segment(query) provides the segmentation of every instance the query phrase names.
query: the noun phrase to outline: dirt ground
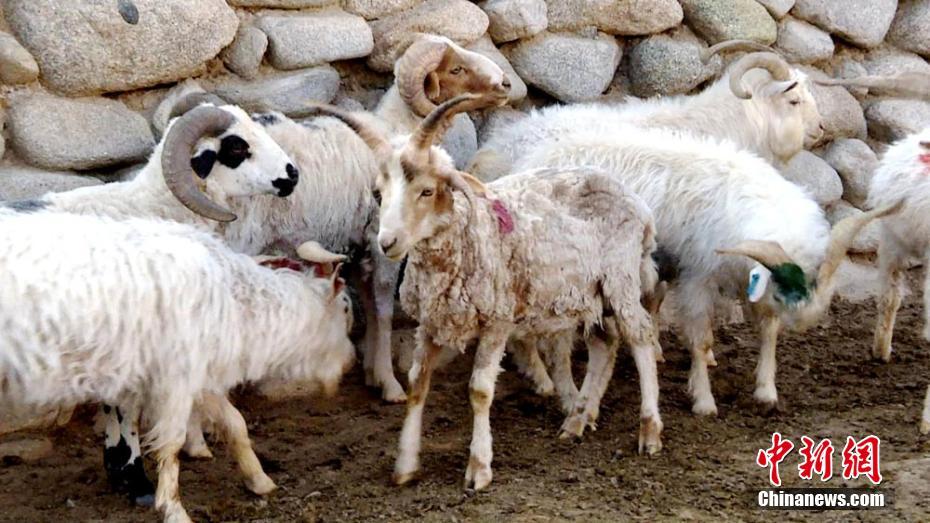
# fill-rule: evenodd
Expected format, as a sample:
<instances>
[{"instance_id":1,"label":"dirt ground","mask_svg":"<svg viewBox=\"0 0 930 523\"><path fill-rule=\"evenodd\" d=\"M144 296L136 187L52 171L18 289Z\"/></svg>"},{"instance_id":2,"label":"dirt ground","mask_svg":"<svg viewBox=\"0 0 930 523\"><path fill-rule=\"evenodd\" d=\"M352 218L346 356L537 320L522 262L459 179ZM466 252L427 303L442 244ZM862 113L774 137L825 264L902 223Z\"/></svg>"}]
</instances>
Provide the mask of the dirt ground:
<instances>
[{"instance_id":1,"label":"dirt ground","mask_svg":"<svg viewBox=\"0 0 930 523\"><path fill-rule=\"evenodd\" d=\"M920 436L917 427L930 359L927 343L921 339L921 307L911 295L900 312L891 364L869 361L875 302L834 302L831 319L803 334L786 334L779 344L777 383L784 406L781 413L763 414L751 400L756 353L756 334L747 323L718 329L717 366L710 374L720 413L715 419L692 416L686 390L689 355L674 334L662 335L667 362L660 365L661 407L665 427L663 452L652 458L636 455L639 393L632 357L621 358L601 410L600 428L574 443L556 438L562 419L554 399L537 397L508 362L499 382L491 417L494 437L494 481L489 490L474 494L462 488L472 422L466 393L471 359L465 355L437 373L427 407L421 481L399 489L389 483L404 406L380 404L377 395L364 387L359 369L348 376L337 398L270 401L251 394L237 397L261 459L280 489L264 500L246 492L221 442L214 444L215 461L182 463L181 490L186 507L196 521L477 521L768 520L929 520L930 510L930 438ZM155 511L132 507L124 498L109 492L102 465L101 439L93 433L93 409L86 409L67 426L52 432L54 454L36 463L0 462L0 522L159 521ZM798 443L801 435L834 440L834 471L840 471L840 452L846 436L880 435L883 488L895 491L894 509L856 512L767 512L755 508L754 489L766 487L766 471L754 465L757 450L768 446L774 430ZM809 486L797 478L797 448L781 467L787 486ZM823 486L844 487L844 480L835 478ZM409 344L410 331L397 333L398 340ZM575 369L580 378L583 361Z\"/></svg>"}]
</instances>

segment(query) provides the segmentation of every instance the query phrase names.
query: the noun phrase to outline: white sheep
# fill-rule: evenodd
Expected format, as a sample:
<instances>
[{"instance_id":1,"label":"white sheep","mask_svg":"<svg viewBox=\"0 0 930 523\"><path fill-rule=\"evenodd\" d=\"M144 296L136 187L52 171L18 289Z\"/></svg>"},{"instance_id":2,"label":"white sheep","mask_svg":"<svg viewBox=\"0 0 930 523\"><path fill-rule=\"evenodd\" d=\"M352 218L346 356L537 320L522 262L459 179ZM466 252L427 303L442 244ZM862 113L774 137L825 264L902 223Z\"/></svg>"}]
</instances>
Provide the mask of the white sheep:
<instances>
[{"instance_id":1,"label":"white sheep","mask_svg":"<svg viewBox=\"0 0 930 523\"><path fill-rule=\"evenodd\" d=\"M563 168L586 165L604 169L646 201L656 217L658 250L664 251L676 266L665 270L679 274L674 284L681 296L677 319L691 348L692 362L688 388L694 400L693 413L717 414L706 367L715 365L712 352L714 300L720 296L744 300L751 270L761 279L747 300L761 333L760 361L756 369L755 399L770 408L777 404L775 347L782 324L801 330L818 319L829 305L834 291L833 278L850 242L861 227L874 218L893 211L888 208L844 220L831 230L822 210L804 190L782 178L769 163L731 143L675 132L630 127L610 137L597 133L577 133L559 140L538 143L538 148L516 162L516 170L544 167ZM755 266L746 257L720 256L720 252L745 255L759 261Z\"/></svg>"},{"instance_id":2,"label":"white sheep","mask_svg":"<svg viewBox=\"0 0 930 523\"><path fill-rule=\"evenodd\" d=\"M888 362L891 356L893 332L897 311L901 303L901 292L904 284L903 273L907 259L912 256L923 259L926 265L930 251L930 224L926 223L930 208L930 127L894 143L886 152L870 183L868 203L872 207L885 205L898 199L907 198L909 204L902 212L882 219L880 223L880 241L878 250L881 293L878 305L879 313L876 326L872 354L874 358ZM930 276L924 283L925 323L923 332L924 338L930 340Z\"/></svg>"},{"instance_id":3,"label":"white sheep","mask_svg":"<svg viewBox=\"0 0 930 523\"><path fill-rule=\"evenodd\" d=\"M730 140L776 164L785 163L805 147L816 143L823 135L822 120L810 91L810 81L806 74L790 66L780 57L770 52L757 52L744 56L733 63L723 77L700 93L692 96L672 96L646 100L635 99L619 105L592 103L554 106L532 111L529 115L510 124L495 128L475 157L468 171L486 181L491 180L512 171L513 164L539 142L558 139L579 130L615 135L629 125L684 130ZM741 46L742 42L720 44L710 50L716 52Z\"/></svg>"},{"instance_id":4,"label":"white sheep","mask_svg":"<svg viewBox=\"0 0 930 523\"><path fill-rule=\"evenodd\" d=\"M0 296L4 303L17 305L0 316L0 405L19 408L77 404L90 401L142 407L150 428L144 439L159 461L159 479L155 502L167 521L190 521L179 500L177 453L185 442L186 425L193 407L222 426L231 441L234 455L250 489L262 495L274 488L251 449L244 420L225 398L226 391L238 384L266 379L308 380L331 392L354 359L354 350L347 333L351 325L351 310L338 278L262 267L246 255L234 253L218 238L187 225L161 221L130 219L122 221L63 213L43 212L5 216L0 222ZM311 261L332 262L335 258L309 243L298 250Z\"/></svg>"},{"instance_id":5,"label":"white sheep","mask_svg":"<svg viewBox=\"0 0 930 523\"><path fill-rule=\"evenodd\" d=\"M477 341L470 391L475 423L465 485L482 490L492 481L489 412L500 362L508 340L582 331L588 344L589 360L587 375L562 432L566 435L579 435L597 419L600 400L609 382L621 336L631 347L640 376L642 398L639 448L652 454L661 448L655 351L659 341L652 320L640 302L656 283L657 275L651 256L654 246L652 217L641 200L597 170L583 168L559 170L547 169L515 175L485 188L477 180L456 170L447 154L431 145L451 115L486 102L475 96L463 95L440 105L410 137L397 137L392 144L369 127L332 107L326 111L349 122L383 161L377 185L382 197L378 245L394 261L409 256L400 298L404 309L419 322L414 360L410 372L410 393L394 478L399 485L410 480L418 470L423 408L434 364L442 346L463 351Z\"/></svg>"}]
</instances>

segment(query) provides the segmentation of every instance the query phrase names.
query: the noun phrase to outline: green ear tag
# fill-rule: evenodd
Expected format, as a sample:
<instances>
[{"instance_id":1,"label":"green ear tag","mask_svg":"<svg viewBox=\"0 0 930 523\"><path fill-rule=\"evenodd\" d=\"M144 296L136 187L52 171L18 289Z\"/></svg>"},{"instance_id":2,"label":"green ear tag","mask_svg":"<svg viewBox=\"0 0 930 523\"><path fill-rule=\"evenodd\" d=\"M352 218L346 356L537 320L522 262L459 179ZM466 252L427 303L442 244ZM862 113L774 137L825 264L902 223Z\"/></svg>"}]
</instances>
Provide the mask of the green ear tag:
<instances>
[{"instance_id":1,"label":"green ear tag","mask_svg":"<svg viewBox=\"0 0 930 523\"><path fill-rule=\"evenodd\" d=\"M772 268L772 280L776 285L776 295L781 301L787 305L794 305L801 301L805 301L809 299L810 295L810 291L806 277L802 269L797 265L793 263L785 263Z\"/></svg>"}]
</instances>

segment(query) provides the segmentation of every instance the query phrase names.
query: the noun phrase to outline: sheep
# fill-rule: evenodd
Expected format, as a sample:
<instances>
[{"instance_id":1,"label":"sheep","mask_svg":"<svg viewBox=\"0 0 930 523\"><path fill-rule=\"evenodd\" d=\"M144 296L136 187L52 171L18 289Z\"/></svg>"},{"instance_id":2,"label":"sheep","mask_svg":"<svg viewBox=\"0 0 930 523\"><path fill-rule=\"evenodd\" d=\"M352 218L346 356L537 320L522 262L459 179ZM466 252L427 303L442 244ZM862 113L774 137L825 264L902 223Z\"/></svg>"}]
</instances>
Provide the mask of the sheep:
<instances>
[{"instance_id":1,"label":"sheep","mask_svg":"<svg viewBox=\"0 0 930 523\"><path fill-rule=\"evenodd\" d=\"M159 461L159 478L155 502L167 521L190 521L179 500L177 454L185 440L185 428L193 406L222 426L229 435L237 461L250 489L262 495L274 488L251 449L242 416L225 400L225 392L237 384L265 379L307 379L331 393L355 356L348 334L352 319L349 304L336 273L327 279L286 269L274 270L261 266L246 255L234 253L217 237L188 225L156 220L129 219L122 221L64 213L46 212L5 216L0 223L0 292L4 303L17 303L17 308L0 315L0 405L19 408L77 404L90 401L143 407L150 428L144 439ZM298 250L309 261L333 262L335 258L310 242Z\"/></svg>"},{"instance_id":2,"label":"sheep","mask_svg":"<svg viewBox=\"0 0 930 523\"><path fill-rule=\"evenodd\" d=\"M759 280L748 297L748 305L760 329L761 345L754 398L769 410L777 405L775 347L782 325L801 331L819 318L832 300L835 273L857 231L871 220L896 211L899 207L887 207L839 222L831 231L820 207L804 190L782 178L771 164L732 143L686 133L643 129L631 126L611 137L596 133L577 133L558 141L544 142L515 163L515 170L546 167L559 168L586 165L604 169L646 201L656 218L658 247L676 266L665 271L679 274L674 284L682 295L677 319L691 350L692 362L688 388L694 400L692 411L700 415L716 415L717 409L711 390L707 368L716 364L712 357L714 300L720 296L741 300L751 275Z\"/></svg>"},{"instance_id":3,"label":"sheep","mask_svg":"<svg viewBox=\"0 0 930 523\"><path fill-rule=\"evenodd\" d=\"M391 329L395 288L400 266L381 256L376 247L377 204L370 189L380 169L372 153L356 135L342 124L329 118L319 118L302 124L274 112L254 116L273 138L295 159L300 170L313 178L311 183L299 184L293 197L283 201L259 197L260 203L241 202L233 208L254 214L257 205L262 220L232 223L223 234L235 250L255 254L274 244L292 247L307 238L315 238L331 251L369 253L372 263L364 263L360 293L367 321L362 353L367 385L381 389L384 401L398 403L406 400L404 389L394 375L391 356ZM373 114L355 113L357 117L388 134L409 133L434 106L466 91L486 93L496 97L509 92L510 84L500 67L484 56L464 49L444 37L421 35L405 52L395 66L396 85L389 90Z\"/></svg>"},{"instance_id":4,"label":"sheep","mask_svg":"<svg viewBox=\"0 0 930 523\"><path fill-rule=\"evenodd\" d=\"M652 217L642 201L600 172L589 168L545 169L513 175L486 188L470 175L455 170L449 156L432 144L452 114L489 102L479 96L462 95L440 105L411 136L388 140L349 114L331 107L323 110L346 121L369 145L383 166L376 184L381 196L378 244L389 259L409 258L400 292L403 309L419 321L413 365L409 372L410 391L394 476L398 485L411 481L418 469L423 409L433 368L442 346L463 351L477 341L470 391L474 420L471 454L465 476L466 487L484 489L492 480L489 412L499 365L509 338L522 339L581 330L588 344L589 368L570 417L562 427L562 435L579 435L596 421L600 399L607 387L621 335L631 346L640 378L642 399L639 449L650 454L660 451L662 423L658 411L658 384L654 355L658 341L653 322L641 303L642 295L651 291L658 277L651 256L655 244Z\"/></svg>"},{"instance_id":5,"label":"sheep","mask_svg":"<svg viewBox=\"0 0 930 523\"><path fill-rule=\"evenodd\" d=\"M806 74L789 66L782 58L770 52L755 52L744 56L732 64L724 76L699 94L692 96L673 96L650 100L634 100L620 105L593 103L552 106L533 112L512 124L494 129L467 170L487 182L511 171L514 162L541 141L554 139L582 130L612 134L630 124L652 128L681 129L728 139L776 164L785 164L802 149L816 143L823 135L822 120L810 91L810 80ZM745 47L744 41L722 43L710 49L710 53Z\"/></svg>"},{"instance_id":6,"label":"sheep","mask_svg":"<svg viewBox=\"0 0 930 523\"><path fill-rule=\"evenodd\" d=\"M871 180L867 204L873 207L886 205L890 202L906 197L909 203L906 209L897 215L887 217L880 221L880 239L878 252L881 289L878 319L876 323L872 356L886 362L891 360L892 339L897 310L900 306L904 267L908 258L914 256L926 259L930 253L930 228L926 223L927 212L930 208L930 186L927 178L930 173L930 127L894 143L884 154L880 164ZM925 320L923 336L930 341L930 275L924 284Z\"/></svg>"}]
</instances>

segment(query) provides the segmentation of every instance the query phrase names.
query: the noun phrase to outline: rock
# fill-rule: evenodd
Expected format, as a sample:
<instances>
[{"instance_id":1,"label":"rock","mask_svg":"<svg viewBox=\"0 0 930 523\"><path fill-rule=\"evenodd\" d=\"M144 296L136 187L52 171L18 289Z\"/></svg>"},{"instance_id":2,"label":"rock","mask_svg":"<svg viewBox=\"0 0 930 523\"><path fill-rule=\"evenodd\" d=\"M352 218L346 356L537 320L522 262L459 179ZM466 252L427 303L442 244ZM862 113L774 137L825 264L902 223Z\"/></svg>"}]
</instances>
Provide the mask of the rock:
<instances>
[{"instance_id":1,"label":"rock","mask_svg":"<svg viewBox=\"0 0 930 523\"><path fill-rule=\"evenodd\" d=\"M374 39L374 48L367 62L372 69L381 72L389 72L393 70L394 62L405 51L417 32L437 34L445 36L458 43L464 45L475 41L485 33L489 25L488 17L479 7L465 0L427 0L412 9L393 14L370 23Z\"/></svg>"},{"instance_id":2,"label":"rock","mask_svg":"<svg viewBox=\"0 0 930 523\"><path fill-rule=\"evenodd\" d=\"M687 27L683 27L668 34L655 35L643 40L630 51L629 74L632 94L641 97L687 93L716 74L721 69L721 59L717 56L713 57L710 63L704 65L699 54L707 47Z\"/></svg>"},{"instance_id":3,"label":"rock","mask_svg":"<svg viewBox=\"0 0 930 523\"><path fill-rule=\"evenodd\" d=\"M824 160L838 172L843 184L843 198L854 205L863 206L868 196L870 182L878 163L878 158L868 145L863 141L855 139L840 139L833 142L825 151Z\"/></svg>"},{"instance_id":4,"label":"rock","mask_svg":"<svg viewBox=\"0 0 930 523\"><path fill-rule=\"evenodd\" d=\"M683 19L682 7L677 1L669 0L547 0L549 25L548 29L553 32L564 31L573 31L590 27L595 27L601 31L611 34L624 35L643 35L659 33L680 25Z\"/></svg>"},{"instance_id":5,"label":"rock","mask_svg":"<svg viewBox=\"0 0 930 523\"><path fill-rule=\"evenodd\" d=\"M373 20L413 7L423 0L342 0L342 8L349 12L363 17L367 20Z\"/></svg>"},{"instance_id":6,"label":"rock","mask_svg":"<svg viewBox=\"0 0 930 523\"><path fill-rule=\"evenodd\" d=\"M221 56L227 68L243 78L253 79L257 76L266 50L268 46L268 38L262 30L250 25L244 25L239 28L236 37L231 45L224 50Z\"/></svg>"},{"instance_id":7,"label":"rock","mask_svg":"<svg viewBox=\"0 0 930 523\"><path fill-rule=\"evenodd\" d=\"M872 253L877 252L881 236L881 230L879 221L872 221L863 228L856 236L849 250L855 253ZM842 200L838 201L826 208L826 216L831 225L834 225L841 220L851 216L855 216L863 214L863 212L846 201Z\"/></svg>"},{"instance_id":8,"label":"rock","mask_svg":"<svg viewBox=\"0 0 930 523\"><path fill-rule=\"evenodd\" d=\"M778 36L776 42L776 47L789 62L810 63L830 58L834 51L834 43L829 34L810 24L787 16L778 23Z\"/></svg>"},{"instance_id":9,"label":"rock","mask_svg":"<svg viewBox=\"0 0 930 523\"><path fill-rule=\"evenodd\" d=\"M888 41L902 48L925 56L930 58L930 0L900 0L898 9L887 37Z\"/></svg>"},{"instance_id":10,"label":"rock","mask_svg":"<svg viewBox=\"0 0 930 523\"><path fill-rule=\"evenodd\" d=\"M277 15L260 16L255 25L267 35L269 46L269 60L274 67L287 70L303 68L336 61L366 56L373 50L373 42L371 30L364 19L337 9L332 9L299 16Z\"/></svg>"},{"instance_id":11,"label":"rock","mask_svg":"<svg viewBox=\"0 0 930 523\"><path fill-rule=\"evenodd\" d=\"M914 72L930 76L930 65L922 58L916 54L900 50L890 46L882 46L872 50L866 54L862 64L870 75L884 76L907 72Z\"/></svg>"},{"instance_id":12,"label":"rock","mask_svg":"<svg viewBox=\"0 0 930 523\"><path fill-rule=\"evenodd\" d=\"M837 138L846 138L850 137L864 139L867 135L867 129L865 117L861 105L844 87L828 87L810 83L810 90L815 100L825 130L823 140L827 141ZM812 67L802 66L798 68L813 78L826 78L825 74L821 71Z\"/></svg>"},{"instance_id":13,"label":"rock","mask_svg":"<svg viewBox=\"0 0 930 523\"><path fill-rule=\"evenodd\" d=\"M504 47L503 51L517 72L526 82L539 88L564 102L575 102L594 99L609 86L622 56L622 51L615 38L600 32L593 38L567 33L555 33L543 32L533 37Z\"/></svg>"},{"instance_id":14,"label":"rock","mask_svg":"<svg viewBox=\"0 0 930 523\"><path fill-rule=\"evenodd\" d=\"M28 411L24 412L16 410L12 412L8 408L0 414L0 435L3 435L18 431L45 428L51 427L54 423L60 426L67 424L73 413L73 408L59 407L37 411ZM4 168L0 168L1 173Z\"/></svg>"},{"instance_id":15,"label":"rock","mask_svg":"<svg viewBox=\"0 0 930 523\"><path fill-rule=\"evenodd\" d=\"M339 0L229 0L229 3L234 6L247 7L262 7L284 9L298 9L319 7L323 7L336 4Z\"/></svg>"},{"instance_id":16,"label":"rock","mask_svg":"<svg viewBox=\"0 0 930 523\"><path fill-rule=\"evenodd\" d=\"M781 173L784 178L806 189L820 206L826 206L840 199L843 194L843 185L837 172L826 162L816 155L806 150L802 150L792 158L790 162L782 169Z\"/></svg>"},{"instance_id":17,"label":"rock","mask_svg":"<svg viewBox=\"0 0 930 523\"><path fill-rule=\"evenodd\" d=\"M120 102L104 98L67 99L41 93L33 93L14 97L9 113L9 124L13 147L22 159L36 166L52 170L69 169L85 170L122 164L142 160L150 154L155 144L148 122L140 115L130 110Z\"/></svg>"},{"instance_id":18,"label":"rock","mask_svg":"<svg viewBox=\"0 0 930 523\"><path fill-rule=\"evenodd\" d=\"M869 48L877 46L883 41L894 17L897 6L897 0L847 0L839 2L835 0L797 0L792 12L794 16L808 21L859 46Z\"/></svg>"},{"instance_id":19,"label":"rock","mask_svg":"<svg viewBox=\"0 0 930 523\"><path fill-rule=\"evenodd\" d=\"M474 124L467 114L459 114L453 119L453 123L445 135L442 141L441 146L452 158L457 169L464 170L468 165L474 155L477 151L477 133Z\"/></svg>"},{"instance_id":20,"label":"rock","mask_svg":"<svg viewBox=\"0 0 930 523\"><path fill-rule=\"evenodd\" d=\"M547 12L547 7L544 0L488 0L479 5L489 17L489 34L495 43L502 43L532 36L546 29L548 25Z\"/></svg>"},{"instance_id":21,"label":"rock","mask_svg":"<svg viewBox=\"0 0 930 523\"><path fill-rule=\"evenodd\" d=\"M756 0L768 10L771 15L777 19L784 17L791 9L795 5L795 0Z\"/></svg>"},{"instance_id":22,"label":"rock","mask_svg":"<svg viewBox=\"0 0 930 523\"><path fill-rule=\"evenodd\" d=\"M25 48L11 35L0 31L0 82L7 84L20 84L32 82L38 78L39 72L38 64Z\"/></svg>"},{"instance_id":23,"label":"rock","mask_svg":"<svg viewBox=\"0 0 930 523\"><path fill-rule=\"evenodd\" d=\"M711 44L732 39L748 39L757 41L767 45L774 43L777 36L776 24L764 7L754 0L681 0L686 22L701 36Z\"/></svg>"},{"instance_id":24,"label":"rock","mask_svg":"<svg viewBox=\"0 0 930 523\"><path fill-rule=\"evenodd\" d=\"M42 81L50 87L65 94L93 94L105 91L122 91L171 82L203 71L205 62L214 57L234 39L239 20L224 0L125 0L121 3L92 0L32 0L27 2L9 2L4 5L4 13L11 28L22 44L31 52L41 69ZM119 8L128 4L135 7L136 16L127 16L127 11ZM66 27L67 37L62 34Z\"/></svg>"},{"instance_id":25,"label":"rock","mask_svg":"<svg viewBox=\"0 0 930 523\"><path fill-rule=\"evenodd\" d=\"M26 166L4 165L0 167L0 201L6 201L23 200L36 198L50 192L63 192L82 187L99 185L103 183L99 179L89 176L83 176L68 172L50 172ZM0 426L4 425L0 421Z\"/></svg>"},{"instance_id":26,"label":"rock","mask_svg":"<svg viewBox=\"0 0 930 523\"><path fill-rule=\"evenodd\" d=\"M924 129L930 121L930 103L921 101L894 99L887 99L872 103L866 110L865 115L868 122L869 135L876 140L884 142L893 142Z\"/></svg>"},{"instance_id":27,"label":"rock","mask_svg":"<svg viewBox=\"0 0 930 523\"><path fill-rule=\"evenodd\" d=\"M527 94L527 86L516 72L508 60L497 48L493 43L488 35L487 34L466 48L472 51L477 52L487 57L497 64L502 69L509 79L511 83L511 88L509 97L512 102L518 101L524 99Z\"/></svg>"},{"instance_id":28,"label":"rock","mask_svg":"<svg viewBox=\"0 0 930 523\"><path fill-rule=\"evenodd\" d=\"M305 110L305 102L312 101L327 103L334 98L339 88L340 80L338 72L328 65L293 72L281 73L266 76L254 81L245 81L235 78L228 78L215 86L213 92L232 103L241 105L249 111L276 110L289 115L298 115Z\"/></svg>"},{"instance_id":29,"label":"rock","mask_svg":"<svg viewBox=\"0 0 930 523\"><path fill-rule=\"evenodd\" d=\"M0 443L0 459L17 458L26 462L32 462L40 460L48 456L52 453L53 447L51 441L46 438L39 438L37 439L22 439Z\"/></svg>"}]
</instances>

